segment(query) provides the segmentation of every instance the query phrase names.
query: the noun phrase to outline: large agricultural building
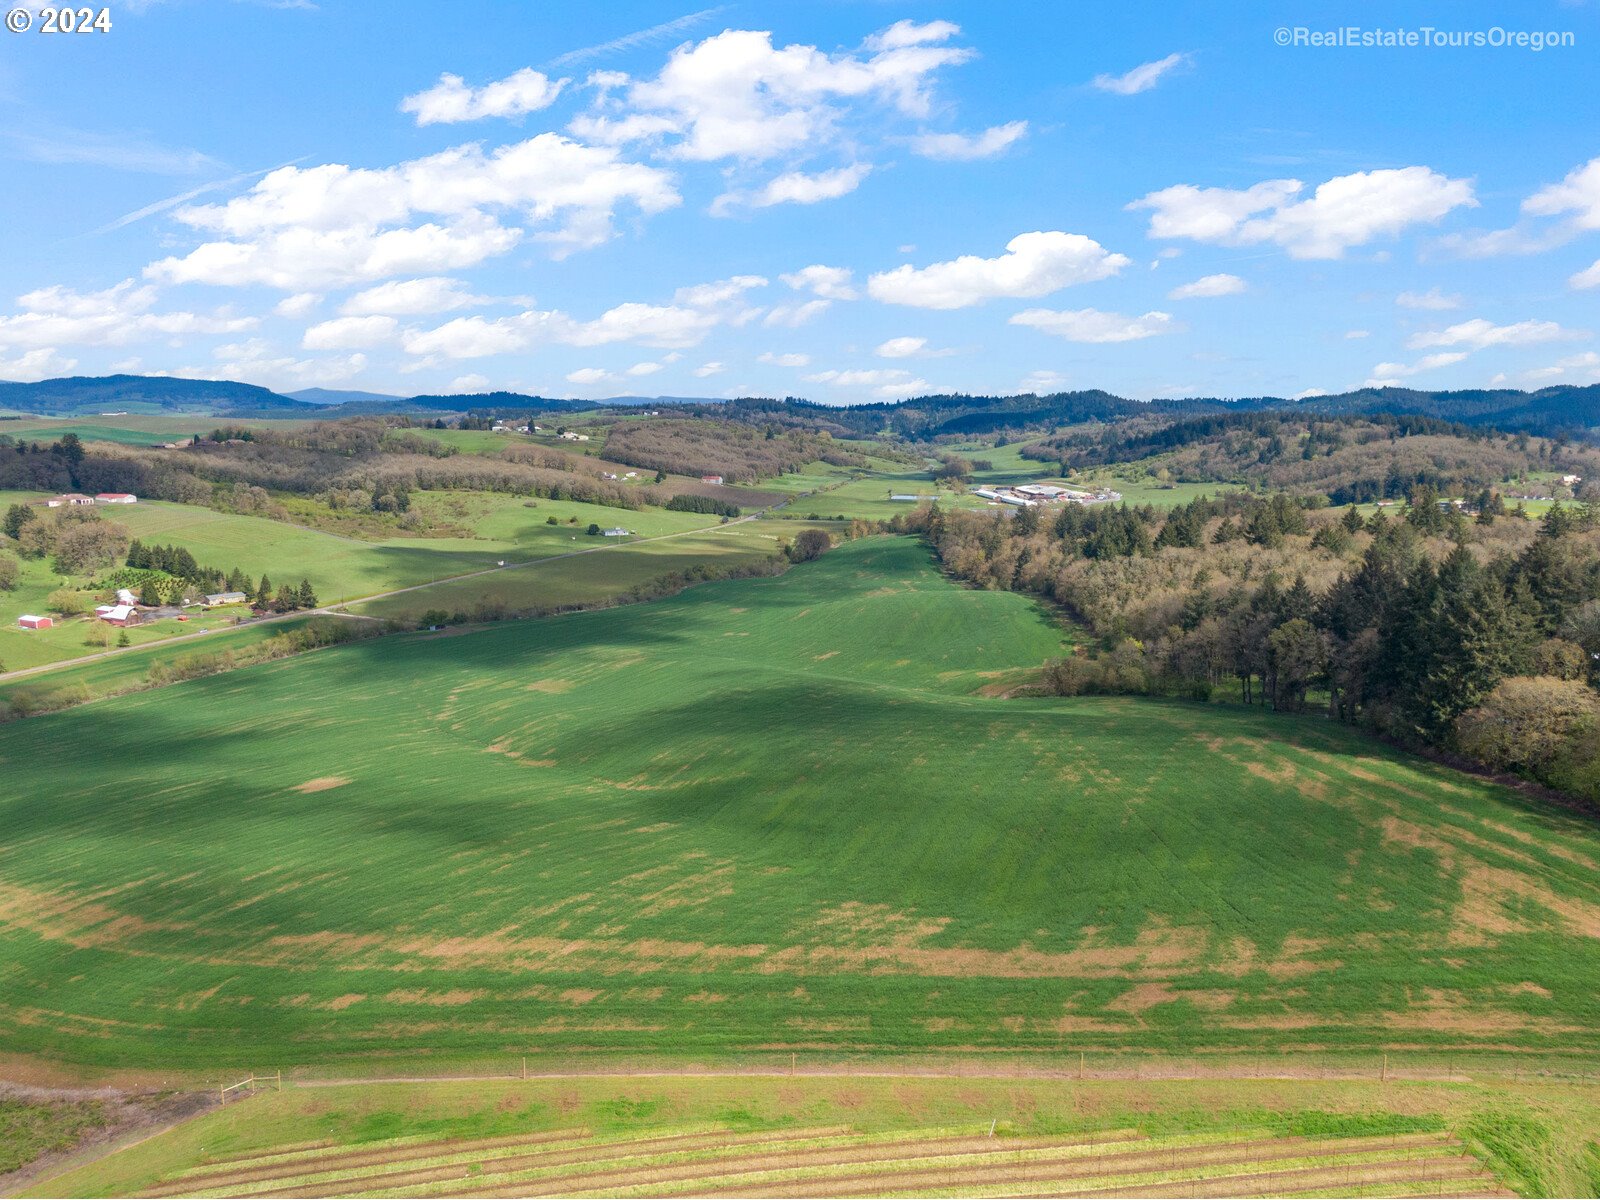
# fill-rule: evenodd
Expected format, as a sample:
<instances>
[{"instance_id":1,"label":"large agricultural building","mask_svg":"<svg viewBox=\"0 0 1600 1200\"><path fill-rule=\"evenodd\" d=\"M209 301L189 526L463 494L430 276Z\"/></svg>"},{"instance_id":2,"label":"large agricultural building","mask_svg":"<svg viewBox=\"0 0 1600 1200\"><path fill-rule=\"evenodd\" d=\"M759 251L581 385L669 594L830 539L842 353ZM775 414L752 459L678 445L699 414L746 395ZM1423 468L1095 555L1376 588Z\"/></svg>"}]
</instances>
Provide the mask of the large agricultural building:
<instances>
[{"instance_id":1,"label":"large agricultural building","mask_svg":"<svg viewBox=\"0 0 1600 1200\"><path fill-rule=\"evenodd\" d=\"M1115 503L1122 500L1120 492L1104 488L1088 491L1063 487L1056 485L1035 483L1012 486L981 487L973 490L972 494L998 504L1025 507L1066 503L1086 504Z\"/></svg>"}]
</instances>

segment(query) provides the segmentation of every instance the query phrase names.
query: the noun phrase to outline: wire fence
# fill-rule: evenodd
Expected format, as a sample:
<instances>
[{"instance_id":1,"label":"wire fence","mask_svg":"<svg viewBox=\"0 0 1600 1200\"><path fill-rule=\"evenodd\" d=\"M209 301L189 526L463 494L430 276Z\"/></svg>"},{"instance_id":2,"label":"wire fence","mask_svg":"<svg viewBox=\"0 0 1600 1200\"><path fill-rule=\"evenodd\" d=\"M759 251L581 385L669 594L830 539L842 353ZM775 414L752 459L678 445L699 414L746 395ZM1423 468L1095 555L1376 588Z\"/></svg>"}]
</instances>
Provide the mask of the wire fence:
<instances>
[{"instance_id":1,"label":"wire fence","mask_svg":"<svg viewBox=\"0 0 1600 1200\"><path fill-rule=\"evenodd\" d=\"M1249 1053L1170 1053L1098 1047L1037 1054L925 1053L902 1055L784 1051L708 1056L700 1058L538 1052L472 1059L435 1057L292 1067L287 1074L290 1084L531 1080L604 1076L737 1077L762 1075L1040 1079L1087 1082L1213 1080L1287 1080L1391 1082L1600 1083L1600 1059L1578 1055L1418 1050L1360 1052L1306 1051ZM231 1088L282 1086L283 1074L247 1078Z\"/></svg>"}]
</instances>

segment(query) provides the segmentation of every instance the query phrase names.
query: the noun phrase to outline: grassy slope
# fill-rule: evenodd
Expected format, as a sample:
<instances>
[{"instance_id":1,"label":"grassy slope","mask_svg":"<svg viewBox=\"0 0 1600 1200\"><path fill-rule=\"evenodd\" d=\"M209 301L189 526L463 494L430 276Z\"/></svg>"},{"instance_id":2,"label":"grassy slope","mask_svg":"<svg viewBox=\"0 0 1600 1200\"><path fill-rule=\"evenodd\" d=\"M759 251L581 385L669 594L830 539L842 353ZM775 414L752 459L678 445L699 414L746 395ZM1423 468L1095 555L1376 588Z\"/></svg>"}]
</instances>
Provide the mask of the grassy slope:
<instances>
[{"instance_id":1,"label":"grassy slope","mask_svg":"<svg viewBox=\"0 0 1600 1200\"><path fill-rule=\"evenodd\" d=\"M276 429L294 429L308 424L311 418L297 419L240 419L191 414L178 415L131 412L123 416L33 417L0 421L0 434L9 434L20 440L47 442L56 440L68 432L76 432L84 441L99 440L137 444L159 444L165 441L209 432L221 425Z\"/></svg>"},{"instance_id":2,"label":"grassy slope","mask_svg":"<svg viewBox=\"0 0 1600 1200\"><path fill-rule=\"evenodd\" d=\"M607 528L618 524L646 537L713 526L717 517L652 509L633 511L567 501L537 500L487 493L424 493L416 503L478 534L470 538L395 538L382 541L360 541L261 518L220 513L206 508L154 501L107 510L105 518L127 526L134 538L187 547L202 564L230 570L237 565L254 579L265 573L277 584L309 578L323 604L493 567L501 560L526 561L560 554L594 543L584 532L591 523ZM86 622L67 622L50 631L18 631L14 622L21 613L44 611L47 594L64 583L45 561L24 561L21 587L0 595L0 662L10 671L91 654L95 648L85 644ZM181 623L165 621L129 632L135 645L192 631L203 625L224 626L230 618L216 617ZM0 508L36 497L32 493L0 492Z\"/></svg>"},{"instance_id":3,"label":"grassy slope","mask_svg":"<svg viewBox=\"0 0 1600 1200\"><path fill-rule=\"evenodd\" d=\"M683 1129L726 1128L741 1131L842 1127L873 1134L936 1128L987 1131L992 1120L1002 1135L1056 1135L1088 1130L1135 1129L1149 1136L1284 1134L1319 1137L1433 1128L1459 1135L1507 1181L1534 1195L1592 1195L1600 1180L1585 1145L1600 1129L1600 1109L1590 1088L1558 1085L1401 1084L1366 1082L1270 1081L1071 1082L1021 1079L724 1078L583 1079L333 1087L270 1093L188 1122L172 1132L32 1188L27 1195L127 1195L163 1177L219 1158L326 1139L337 1146L360 1146L396 1137L475 1138L585 1127L601 1138L633 1137Z\"/></svg>"},{"instance_id":4,"label":"grassy slope","mask_svg":"<svg viewBox=\"0 0 1600 1200\"><path fill-rule=\"evenodd\" d=\"M1600 1041L1593 979L1600 976L1600 835L1591 823L1528 808L1503 789L1384 751L1324 722L1132 700L996 701L972 693L1050 655L1061 636L1018 595L961 591L939 579L915 543L873 539L775 579L706 586L674 600L448 637L387 639L0 728L0 826L0 1040L15 1050L92 1064L306 1062L353 1054L485 1055L523 1050L700 1053L787 1047L908 1049L1508 1047L1591 1053Z\"/></svg>"}]
</instances>

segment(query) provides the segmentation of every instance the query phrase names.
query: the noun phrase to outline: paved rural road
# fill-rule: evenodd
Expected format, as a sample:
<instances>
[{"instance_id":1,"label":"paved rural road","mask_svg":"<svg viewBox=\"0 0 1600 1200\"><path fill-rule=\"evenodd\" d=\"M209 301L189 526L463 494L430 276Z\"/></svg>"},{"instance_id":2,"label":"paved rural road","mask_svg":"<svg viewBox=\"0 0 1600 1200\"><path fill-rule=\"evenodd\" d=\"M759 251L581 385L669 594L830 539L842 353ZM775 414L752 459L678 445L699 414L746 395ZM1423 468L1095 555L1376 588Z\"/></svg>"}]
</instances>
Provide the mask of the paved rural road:
<instances>
[{"instance_id":1,"label":"paved rural road","mask_svg":"<svg viewBox=\"0 0 1600 1200\"><path fill-rule=\"evenodd\" d=\"M638 539L617 545L601 545L440 578L429 582L343 600L339 604L261 618L248 623L252 627L316 615L332 615L371 620L379 619L360 614L340 613L335 609L418 591L452 582L538 566L563 559L604 552L622 552L633 546L696 534L717 533L754 519L768 510L760 511L729 520L725 525L709 526ZM0 684L106 658L115 655L141 652L202 639L217 631L208 630L174 636L155 643L111 649L92 654L0 674Z\"/></svg>"}]
</instances>

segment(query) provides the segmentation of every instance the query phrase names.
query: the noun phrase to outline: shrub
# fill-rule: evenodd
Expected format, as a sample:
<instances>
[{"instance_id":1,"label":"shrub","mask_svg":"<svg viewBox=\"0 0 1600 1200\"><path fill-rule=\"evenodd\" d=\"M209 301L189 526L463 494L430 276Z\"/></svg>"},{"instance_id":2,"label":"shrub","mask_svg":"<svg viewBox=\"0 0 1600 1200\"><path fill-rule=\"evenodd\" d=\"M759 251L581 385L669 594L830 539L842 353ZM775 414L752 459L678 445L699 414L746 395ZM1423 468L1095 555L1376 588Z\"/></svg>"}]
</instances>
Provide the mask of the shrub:
<instances>
[{"instance_id":1,"label":"shrub","mask_svg":"<svg viewBox=\"0 0 1600 1200\"><path fill-rule=\"evenodd\" d=\"M78 615L89 611L94 597L71 588L62 588L51 592L46 601L46 607L64 616Z\"/></svg>"},{"instance_id":2,"label":"shrub","mask_svg":"<svg viewBox=\"0 0 1600 1200\"><path fill-rule=\"evenodd\" d=\"M801 531L786 551L791 562L799 563L811 561L819 557L832 547L832 538L828 532L821 529L809 528Z\"/></svg>"}]
</instances>

